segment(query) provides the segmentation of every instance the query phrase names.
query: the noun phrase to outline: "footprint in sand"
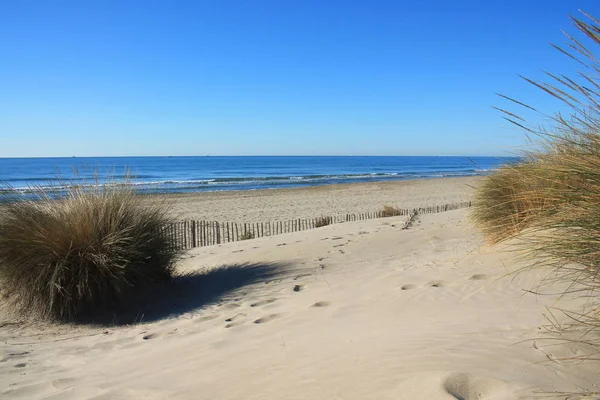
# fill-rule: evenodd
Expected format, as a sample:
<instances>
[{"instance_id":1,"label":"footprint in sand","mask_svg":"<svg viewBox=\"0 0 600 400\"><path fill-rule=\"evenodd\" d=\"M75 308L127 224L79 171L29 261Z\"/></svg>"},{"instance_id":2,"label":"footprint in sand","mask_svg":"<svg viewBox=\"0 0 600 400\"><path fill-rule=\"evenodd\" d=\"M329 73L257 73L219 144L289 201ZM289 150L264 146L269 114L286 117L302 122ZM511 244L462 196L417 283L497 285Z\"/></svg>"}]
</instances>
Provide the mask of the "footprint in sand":
<instances>
[{"instance_id":1,"label":"footprint in sand","mask_svg":"<svg viewBox=\"0 0 600 400\"><path fill-rule=\"evenodd\" d=\"M318 308L322 307L326 307L330 305L330 302L326 301L319 301L315 303L310 307L314 307Z\"/></svg>"},{"instance_id":2,"label":"footprint in sand","mask_svg":"<svg viewBox=\"0 0 600 400\"><path fill-rule=\"evenodd\" d=\"M414 284L406 284L402 286L401 285L401 290L408 290L415 289L416 287L416 285Z\"/></svg>"},{"instance_id":3,"label":"footprint in sand","mask_svg":"<svg viewBox=\"0 0 600 400\"><path fill-rule=\"evenodd\" d=\"M224 326L226 328L230 328L241 325L245 322L241 320L237 320L229 323Z\"/></svg>"},{"instance_id":4,"label":"footprint in sand","mask_svg":"<svg viewBox=\"0 0 600 400\"><path fill-rule=\"evenodd\" d=\"M293 289L294 292L299 292L305 289L305 285L295 285Z\"/></svg>"},{"instance_id":5,"label":"footprint in sand","mask_svg":"<svg viewBox=\"0 0 600 400\"><path fill-rule=\"evenodd\" d=\"M15 359L22 358L30 354L29 350L24 352L12 353L7 354L5 357L0 359L0 363L8 361L12 359Z\"/></svg>"},{"instance_id":6,"label":"footprint in sand","mask_svg":"<svg viewBox=\"0 0 600 400\"><path fill-rule=\"evenodd\" d=\"M503 381L467 373L452 373L443 381L442 386L447 393L457 399L504 398L513 398L508 389L507 383Z\"/></svg>"},{"instance_id":7,"label":"footprint in sand","mask_svg":"<svg viewBox=\"0 0 600 400\"><path fill-rule=\"evenodd\" d=\"M149 334L147 334L142 337L143 340L148 340L152 339L159 336L157 335L159 334L151 333Z\"/></svg>"},{"instance_id":8,"label":"footprint in sand","mask_svg":"<svg viewBox=\"0 0 600 400\"><path fill-rule=\"evenodd\" d=\"M255 324L260 324L268 322L274 319L279 317L279 314L270 314L270 315L263 317L260 318L254 321Z\"/></svg>"},{"instance_id":9,"label":"footprint in sand","mask_svg":"<svg viewBox=\"0 0 600 400\"><path fill-rule=\"evenodd\" d=\"M471 280L484 280L488 279L488 275L484 274L475 274L470 277Z\"/></svg>"},{"instance_id":10,"label":"footprint in sand","mask_svg":"<svg viewBox=\"0 0 600 400\"><path fill-rule=\"evenodd\" d=\"M225 322L232 322L240 319L246 316L247 315L243 313L239 313L231 317L226 319Z\"/></svg>"},{"instance_id":11,"label":"footprint in sand","mask_svg":"<svg viewBox=\"0 0 600 400\"><path fill-rule=\"evenodd\" d=\"M270 304L276 301L276 299L267 299L265 300L259 301L250 305L250 307L260 307L265 305Z\"/></svg>"},{"instance_id":12,"label":"footprint in sand","mask_svg":"<svg viewBox=\"0 0 600 400\"><path fill-rule=\"evenodd\" d=\"M13 367L18 368L23 368L27 366L27 364L25 363L21 363L17 364Z\"/></svg>"}]
</instances>

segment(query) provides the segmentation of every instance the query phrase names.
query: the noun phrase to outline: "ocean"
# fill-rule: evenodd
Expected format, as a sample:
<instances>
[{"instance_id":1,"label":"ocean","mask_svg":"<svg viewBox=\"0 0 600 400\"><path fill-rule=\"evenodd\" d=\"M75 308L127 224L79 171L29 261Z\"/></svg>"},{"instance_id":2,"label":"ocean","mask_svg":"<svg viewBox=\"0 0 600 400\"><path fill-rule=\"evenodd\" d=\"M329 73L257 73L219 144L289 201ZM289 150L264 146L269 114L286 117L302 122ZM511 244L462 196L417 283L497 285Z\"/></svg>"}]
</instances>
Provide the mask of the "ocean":
<instances>
[{"instance_id":1,"label":"ocean","mask_svg":"<svg viewBox=\"0 0 600 400\"><path fill-rule=\"evenodd\" d=\"M385 157L371 156L203 156L199 157L144 157L0 158L0 183L22 192L27 192L39 187L51 187L59 179L82 185L94 183L94 174L98 175L100 183L122 179L127 170L131 176L129 181L140 191L162 193L270 189L345 183L382 181L483 175L501 165L517 159L508 157L452 157L396 156Z\"/></svg>"}]
</instances>

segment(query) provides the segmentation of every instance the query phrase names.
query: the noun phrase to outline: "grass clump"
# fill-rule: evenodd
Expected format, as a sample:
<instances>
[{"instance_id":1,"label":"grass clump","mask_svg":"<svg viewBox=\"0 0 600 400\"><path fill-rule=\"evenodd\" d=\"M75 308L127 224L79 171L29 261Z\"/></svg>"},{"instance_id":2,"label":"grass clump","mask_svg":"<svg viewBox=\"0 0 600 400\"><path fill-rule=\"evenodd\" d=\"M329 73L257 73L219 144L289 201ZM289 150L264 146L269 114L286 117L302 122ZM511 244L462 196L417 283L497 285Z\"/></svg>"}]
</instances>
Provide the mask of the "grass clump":
<instances>
[{"instance_id":1,"label":"grass clump","mask_svg":"<svg viewBox=\"0 0 600 400\"><path fill-rule=\"evenodd\" d=\"M571 41L570 47L576 51L575 55L562 51L588 68L589 74L580 74L578 78L573 79L548 73L550 83L526 80L569 107L572 113L567 119L560 114L545 116L553 122L550 128L526 126L523 118L514 113L502 110L510 121L539 138L536 150L527 152L521 162L506 166L485 178L476 192L472 220L479 226L491 243L528 234L528 247L536 257L550 255L556 260L557 266L567 263L578 263L584 266L594 280L600 267L600 83L600 63L589 49L583 46L583 41L568 36ZM572 18L575 25L594 46L600 45L600 23L590 16L591 23ZM521 102L502 96L530 111L536 109Z\"/></svg>"},{"instance_id":2,"label":"grass clump","mask_svg":"<svg viewBox=\"0 0 600 400\"><path fill-rule=\"evenodd\" d=\"M517 112L500 109L508 120L537 138L535 150L527 152L520 162L502 168L484 179L476 192L472 219L490 242L494 243L513 238L532 265L541 265L553 268L552 280L558 279L569 283L567 293L579 292L596 299L600 288L600 63L593 53L593 49L600 44L600 21L584 13L586 21L572 17L572 21L583 37L578 39L568 35L568 50L556 47L585 69L574 77L546 73L549 79L545 82L527 81L559 101L571 113L567 118L559 113L549 116L522 102L503 96L527 113L533 112L552 122L549 127L530 126ZM573 324L564 325L573 330L583 328L586 336L576 341L589 344L593 349L591 354L580 355L580 359L597 359L600 339L588 340L591 336L596 338L600 324L600 309L596 300L591 308L581 311L560 310Z\"/></svg>"},{"instance_id":3,"label":"grass clump","mask_svg":"<svg viewBox=\"0 0 600 400\"><path fill-rule=\"evenodd\" d=\"M240 236L240 240L247 240L254 239L255 237L254 233L251 233L253 232L245 230Z\"/></svg>"},{"instance_id":4,"label":"grass clump","mask_svg":"<svg viewBox=\"0 0 600 400\"><path fill-rule=\"evenodd\" d=\"M390 217L402 215L402 211L398 208L389 205L385 205L381 211L380 212L380 216L383 217Z\"/></svg>"},{"instance_id":5,"label":"grass clump","mask_svg":"<svg viewBox=\"0 0 600 400\"><path fill-rule=\"evenodd\" d=\"M146 202L125 185L109 185L77 186L61 185L60 189L64 196L56 199L40 189L37 199L20 198L3 205L0 217L0 284L6 299L16 312L48 319L68 320L84 315L96 308L119 306L132 291L143 289L146 285L171 278L179 252L161 232L165 225L171 222L166 205Z\"/></svg>"},{"instance_id":6,"label":"grass clump","mask_svg":"<svg viewBox=\"0 0 600 400\"><path fill-rule=\"evenodd\" d=\"M315 222L315 226L316 228L323 227L329 225L333 223L333 221L332 217L318 217Z\"/></svg>"},{"instance_id":7,"label":"grass clump","mask_svg":"<svg viewBox=\"0 0 600 400\"><path fill-rule=\"evenodd\" d=\"M530 159L517 164L504 166L494 173L484 178L475 194L473 211L470 216L480 228L490 243L496 243L514 236L534 224L536 216L540 216L543 210L547 210L550 204L550 199L544 196L544 187L550 186L550 182L544 177L545 173L539 160Z\"/></svg>"}]
</instances>

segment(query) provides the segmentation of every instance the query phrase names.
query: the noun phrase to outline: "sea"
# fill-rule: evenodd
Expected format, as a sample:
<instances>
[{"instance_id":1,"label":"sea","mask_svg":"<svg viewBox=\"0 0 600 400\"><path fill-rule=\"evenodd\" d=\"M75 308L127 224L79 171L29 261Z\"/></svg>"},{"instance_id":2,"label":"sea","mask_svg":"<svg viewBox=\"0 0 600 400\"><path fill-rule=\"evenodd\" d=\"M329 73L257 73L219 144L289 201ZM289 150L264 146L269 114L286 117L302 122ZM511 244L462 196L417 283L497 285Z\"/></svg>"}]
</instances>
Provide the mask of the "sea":
<instances>
[{"instance_id":1,"label":"sea","mask_svg":"<svg viewBox=\"0 0 600 400\"><path fill-rule=\"evenodd\" d=\"M0 158L0 184L6 189L27 192L55 187L60 182L78 185L112 184L126 179L136 190L153 193L180 193L218 191L272 189L347 183L472 176L485 175L501 165L515 161L513 157L391 156L205 156L175 157L105 157L37 158Z\"/></svg>"}]
</instances>

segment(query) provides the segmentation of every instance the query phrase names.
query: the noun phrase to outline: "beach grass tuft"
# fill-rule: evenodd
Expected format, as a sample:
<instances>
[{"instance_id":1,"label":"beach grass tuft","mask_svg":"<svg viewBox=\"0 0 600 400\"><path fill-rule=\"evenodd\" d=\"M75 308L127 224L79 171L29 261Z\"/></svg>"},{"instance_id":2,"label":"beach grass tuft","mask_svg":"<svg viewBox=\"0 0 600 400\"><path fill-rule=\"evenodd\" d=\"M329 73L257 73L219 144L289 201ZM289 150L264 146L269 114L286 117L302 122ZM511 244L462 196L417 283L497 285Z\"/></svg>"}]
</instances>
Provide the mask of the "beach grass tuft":
<instances>
[{"instance_id":1,"label":"beach grass tuft","mask_svg":"<svg viewBox=\"0 0 600 400\"><path fill-rule=\"evenodd\" d=\"M242 240L247 240L254 239L255 237L254 233L251 232L246 230L241 234L239 239Z\"/></svg>"},{"instance_id":2,"label":"beach grass tuft","mask_svg":"<svg viewBox=\"0 0 600 400\"><path fill-rule=\"evenodd\" d=\"M544 195L544 187L550 183L547 179L540 163L535 158L512 165L505 165L492 174L484 178L475 193L473 210L470 217L480 228L491 245L513 237L535 223L537 217L541 216L541 212L549 207L550 199Z\"/></svg>"},{"instance_id":3,"label":"beach grass tuft","mask_svg":"<svg viewBox=\"0 0 600 400\"><path fill-rule=\"evenodd\" d=\"M557 113L552 117L553 125L549 128L527 127L517 113L509 112L514 117L511 121L534 133L539 139L535 150L527 152L520 162L505 166L484 179L476 192L472 219L481 229L489 241L493 243L527 234L529 245L536 257L550 255L558 265L566 263L578 263L591 273L590 278L597 279L594 270L600 268L600 84L592 85L600 76L600 63L582 43L573 39L573 47L579 49L579 62L587 66L592 73L580 75L587 85L565 77L555 78L555 82L539 82L528 81L568 105L572 112L568 119ZM596 45L600 45L600 26L594 18L588 23L573 17L574 24ZM556 80L563 85L558 87ZM525 104L512 100L517 104Z\"/></svg>"},{"instance_id":4,"label":"beach grass tuft","mask_svg":"<svg viewBox=\"0 0 600 400\"><path fill-rule=\"evenodd\" d=\"M84 186L76 186L60 183L54 190L62 194L58 199L47 189L36 190L36 198L16 198L3 206L0 218L0 283L5 300L14 311L22 315L34 315L40 319L70 320L87 314L97 308L117 308L128 295L153 283L171 279L179 253L160 231L171 221L166 204L146 202L125 184L99 184Z\"/></svg>"},{"instance_id":5,"label":"beach grass tuft","mask_svg":"<svg viewBox=\"0 0 600 400\"><path fill-rule=\"evenodd\" d=\"M390 217L402 215L402 210L399 209L399 208L388 205L385 205L380 212L380 216L383 217Z\"/></svg>"},{"instance_id":6,"label":"beach grass tuft","mask_svg":"<svg viewBox=\"0 0 600 400\"><path fill-rule=\"evenodd\" d=\"M323 227L329 225L333 223L333 218L331 217L318 217L315 222L315 226L316 228Z\"/></svg>"},{"instance_id":7,"label":"beach grass tuft","mask_svg":"<svg viewBox=\"0 0 600 400\"><path fill-rule=\"evenodd\" d=\"M569 282L567 293L580 292L596 299L600 285L600 82L600 63L591 50L600 44L600 21L584 13L586 20L572 17L572 21L584 38L578 39L568 35L568 50L556 47L585 69L574 78L548 73L546 82L527 81L562 103L571 112L568 117L560 113L549 116L524 103L505 96L501 96L528 113L534 111L552 122L549 127L529 126L519 112L500 109L507 120L526 130L529 136L535 138L535 150L526 152L520 162L506 166L486 177L476 191L474 206L471 218L492 244L512 238L532 265L541 265L553 268L553 278ZM586 318L573 318L573 311L561 310L576 323L570 326L584 326L597 332L600 327L600 313L597 306L580 313Z\"/></svg>"}]
</instances>

